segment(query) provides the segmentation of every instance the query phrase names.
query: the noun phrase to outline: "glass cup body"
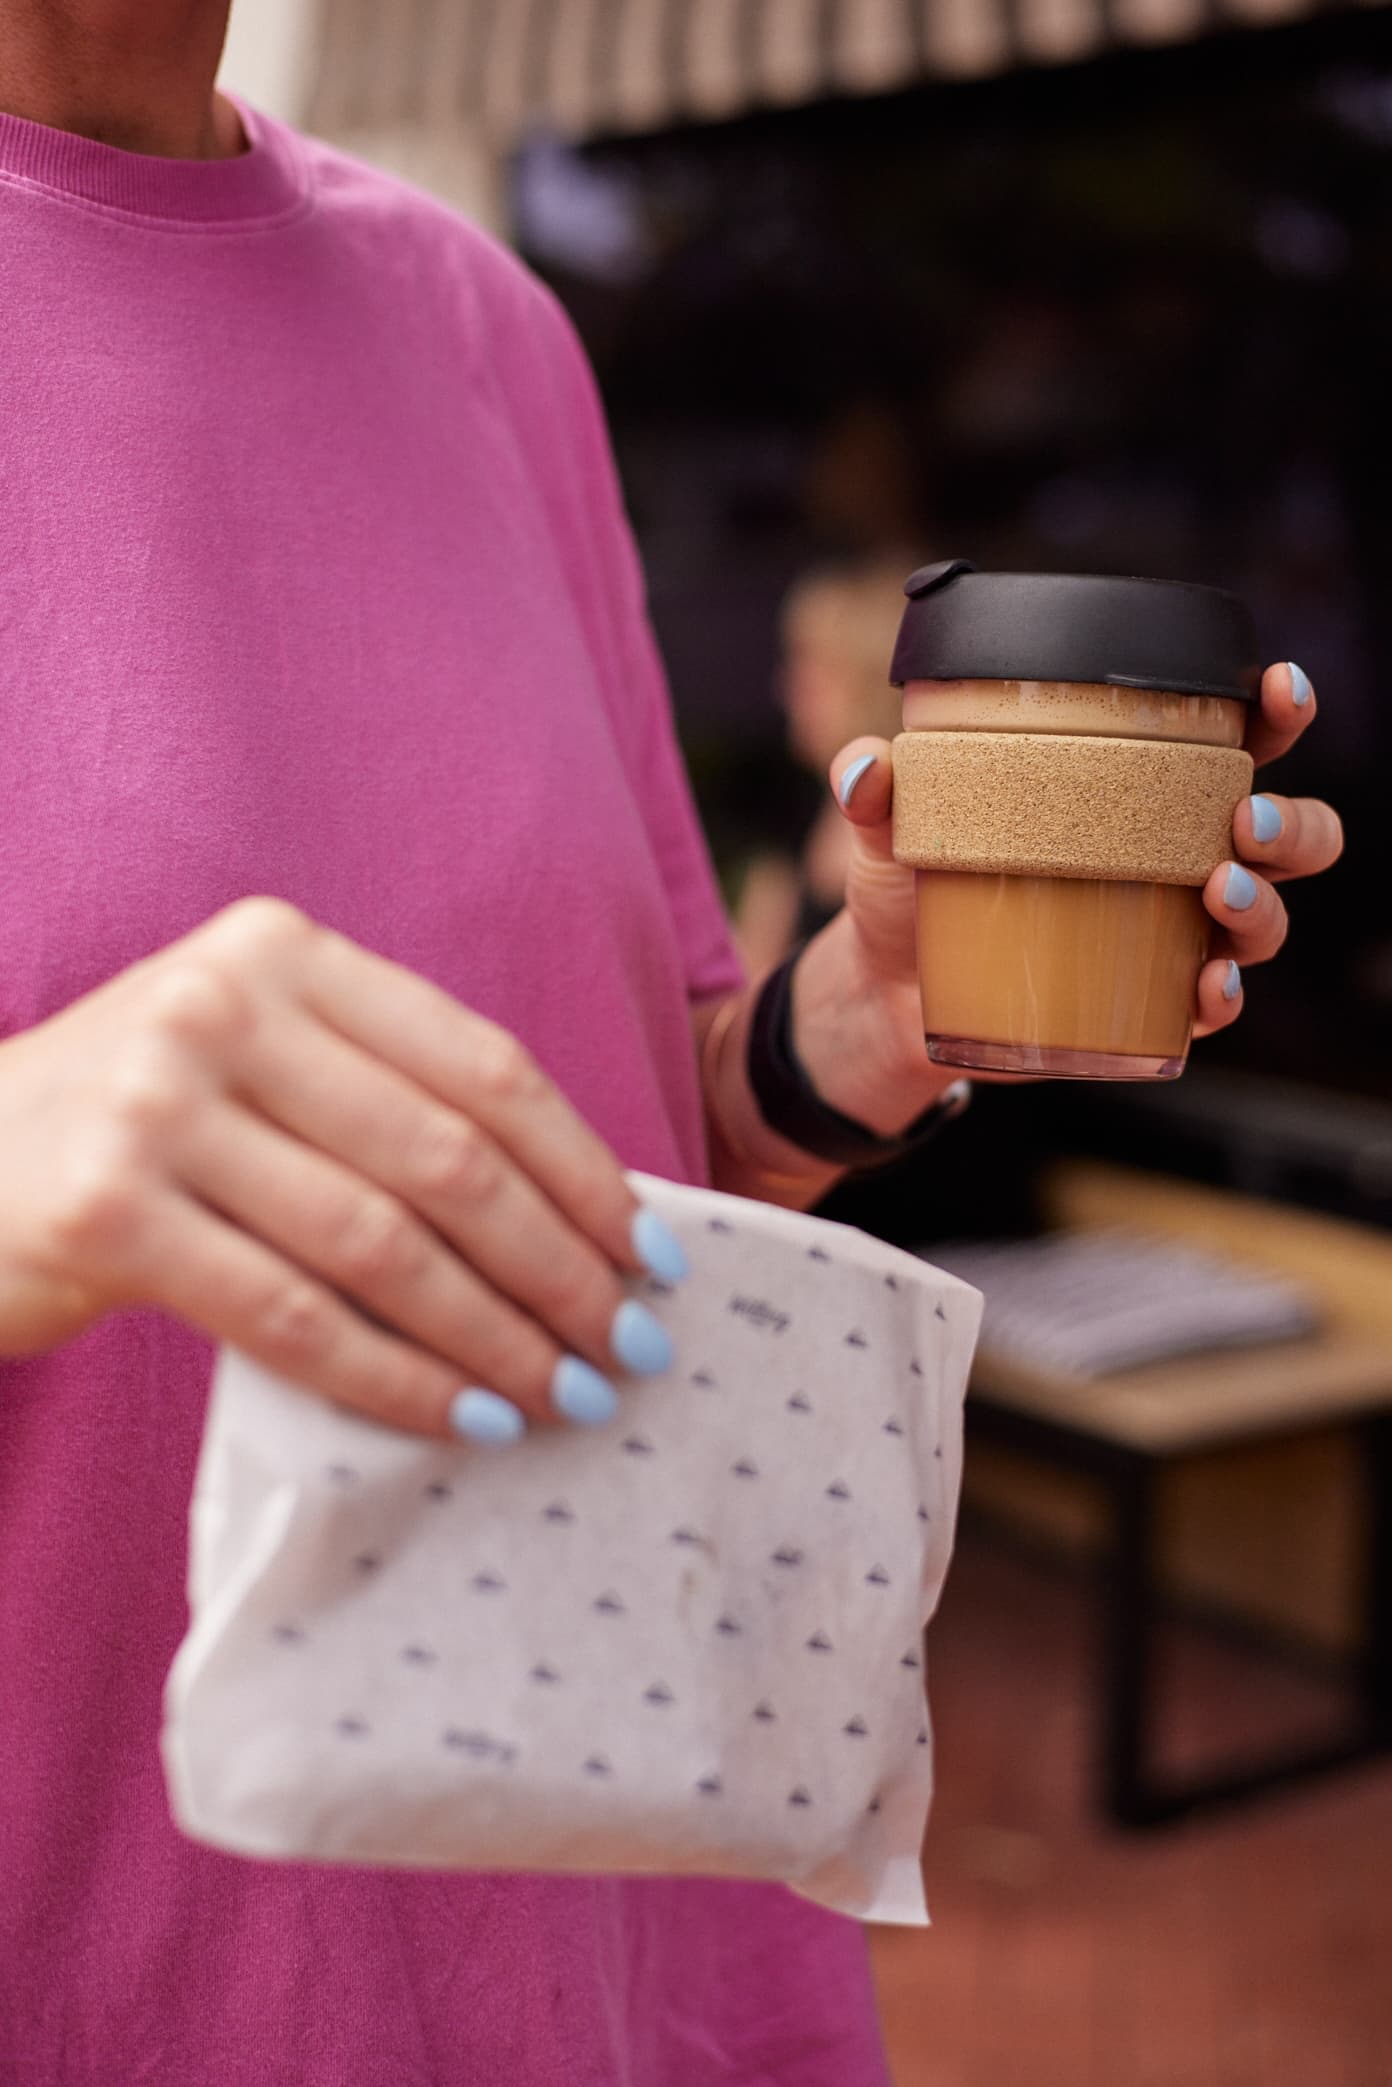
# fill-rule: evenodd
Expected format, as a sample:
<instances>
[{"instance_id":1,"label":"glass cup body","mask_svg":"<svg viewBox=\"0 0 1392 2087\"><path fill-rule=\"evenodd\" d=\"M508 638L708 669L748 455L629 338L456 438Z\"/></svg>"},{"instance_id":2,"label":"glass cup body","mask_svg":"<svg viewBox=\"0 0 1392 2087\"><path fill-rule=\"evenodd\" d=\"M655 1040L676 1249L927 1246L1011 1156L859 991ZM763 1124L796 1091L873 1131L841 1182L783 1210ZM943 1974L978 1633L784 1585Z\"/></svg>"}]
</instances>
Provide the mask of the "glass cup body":
<instances>
[{"instance_id":1,"label":"glass cup body","mask_svg":"<svg viewBox=\"0 0 1392 2087\"><path fill-rule=\"evenodd\" d=\"M930 870L915 870L920 991L928 1056L939 1063L970 1069L1112 1079L1173 1078L1182 1071L1190 1041L1198 973L1208 951L1209 923L1199 888L1138 882ZM904 690L904 730L1051 732L1235 747L1242 745L1248 706L1235 700L1056 682L910 682Z\"/></svg>"}]
</instances>

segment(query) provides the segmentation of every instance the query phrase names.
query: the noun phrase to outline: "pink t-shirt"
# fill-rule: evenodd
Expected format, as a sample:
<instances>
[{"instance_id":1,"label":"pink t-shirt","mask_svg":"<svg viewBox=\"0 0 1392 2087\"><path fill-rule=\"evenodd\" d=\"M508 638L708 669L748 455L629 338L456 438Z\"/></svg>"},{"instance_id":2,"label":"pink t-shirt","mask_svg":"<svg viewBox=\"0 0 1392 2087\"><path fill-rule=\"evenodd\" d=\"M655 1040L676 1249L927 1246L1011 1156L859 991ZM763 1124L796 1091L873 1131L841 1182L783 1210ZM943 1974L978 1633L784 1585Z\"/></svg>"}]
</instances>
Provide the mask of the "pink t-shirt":
<instances>
[{"instance_id":1,"label":"pink t-shirt","mask_svg":"<svg viewBox=\"0 0 1392 2087\"><path fill-rule=\"evenodd\" d=\"M705 1165L687 1005L738 976L679 761L591 377L558 307L509 256L429 199L246 111L252 150L232 162L190 164L137 157L0 115L0 1036L33 1024L244 893L271 892L423 973L518 1033L628 1164L693 1180ZM170 1826L157 1752L162 1682L184 1625L185 1520L211 1357L203 1339L154 1313L126 1313L51 1356L0 1364L0 2079L28 2087L884 2087L860 1933L772 1887L398 1874L258 1865L194 1847Z\"/></svg>"}]
</instances>

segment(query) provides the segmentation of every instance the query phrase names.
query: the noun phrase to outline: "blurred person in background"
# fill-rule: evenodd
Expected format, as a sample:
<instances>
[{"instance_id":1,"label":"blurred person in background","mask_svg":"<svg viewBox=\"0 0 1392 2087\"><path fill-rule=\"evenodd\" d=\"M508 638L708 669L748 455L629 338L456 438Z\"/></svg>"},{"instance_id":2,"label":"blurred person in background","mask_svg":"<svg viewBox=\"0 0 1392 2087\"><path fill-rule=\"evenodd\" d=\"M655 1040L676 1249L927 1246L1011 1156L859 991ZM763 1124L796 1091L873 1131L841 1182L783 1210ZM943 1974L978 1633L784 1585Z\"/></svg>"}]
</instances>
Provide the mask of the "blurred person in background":
<instances>
[{"instance_id":1,"label":"blurred person in background","mask_svg":"<svg viewBox=\"0 0 1392 2087\"><path fill-rule=\"evenodd\" d=\"M900 694L889 682L889 666L904 605L903 582L927 557L889 550L814 567L791 587L780 609L780 658L777 691L787 722L787 746L792 759L821 781L842 745L865 734L890 739L899 729ZM851 857L851 831L832 800L819 796L818 807L797 856L771 852L755 855L744 874L735 915L738 946L750 975L761 975L829 921L843 902Z\"/></svg>"},{"instance_id":2,"label":"blurred person in background","mask_svg":"<svg viewBox=\"0 0 1392 2087\"><path fill-rule=\"evenodd\" d=\"M688 794L592 379L559 308L510 256L435 202L214 92L227 0L0 0L0 475L0 687L7 783L0 921L0 2076L33 2087L377 2087L403 2081L477 2087L885 2087L862 1933L780 1889L729 1882L410 1874L242 1861L184 1841L172 1827L158 1761L161 1687L184 1626L184 1534L214 1342L385 1424L500 1455L531 1426L601 1426L621 1411L623 1384L671 1362L665 1333L626 1288L643 1269L680 1281L680 1247L628 1188L625 1166L804 1206L838 1179L825 1125L880 1155L920 1136L949 1081L922 1054L910 876L891 861L888 745L864 738L837 753L831 780L852 831L845 903L785 974L792 1019L779 1069L756 1103L749 1073L765 998L742 983ZM1272 880L1320 869L1338 850L1333 812L1279 799L1238 809L1234 852L1206 892L1218 939L1198 989L1201 1032L1237 1015L1236 966L1275 954L1286 920ZM1256 753L1279 755L1315 715L1308 681L1284 665L1267 671Z\"/></svg>"}]
</instances>

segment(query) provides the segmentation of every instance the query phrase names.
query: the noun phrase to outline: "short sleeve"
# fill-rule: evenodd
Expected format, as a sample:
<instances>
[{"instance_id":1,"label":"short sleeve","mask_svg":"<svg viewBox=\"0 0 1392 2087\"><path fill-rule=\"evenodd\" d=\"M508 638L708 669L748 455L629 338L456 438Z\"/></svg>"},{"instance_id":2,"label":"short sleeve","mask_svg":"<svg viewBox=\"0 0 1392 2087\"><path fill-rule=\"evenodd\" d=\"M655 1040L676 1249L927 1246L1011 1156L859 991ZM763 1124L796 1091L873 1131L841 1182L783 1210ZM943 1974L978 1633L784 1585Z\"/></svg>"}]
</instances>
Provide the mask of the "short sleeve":
<instances>
[{"instance_id":1,"label":"short sleeve","mask_svg":"<svg viewBox=\"0 0 1392 2087\"><path fill-rule=\"evenodd\" d=\"M495 252L494 322L503 321L491 344L494 379L508 395L511 419L528 454L530 472L544 505L600 677L601 688L664 886L683 960L688 996L693 1002L727 994L744 982L677 739L667 683L647 612L644 577L624 506L596 382L570 322L553 296L511 257Z\"/></svg>"},{"instance_id":2,"label":"short sleeve","mask_svg":"<svg viewBox=\"0 0 1392 2087\"><path fill-rule=\"evenodd\" d=\"M683 954L689 999L696 1002L730 993L744 981L700 824L672 718L670 699L656 643L644 609L634 622L628 672L641 717L632 750L645 825L659 866Z\"/></svg>"}]
</instances>

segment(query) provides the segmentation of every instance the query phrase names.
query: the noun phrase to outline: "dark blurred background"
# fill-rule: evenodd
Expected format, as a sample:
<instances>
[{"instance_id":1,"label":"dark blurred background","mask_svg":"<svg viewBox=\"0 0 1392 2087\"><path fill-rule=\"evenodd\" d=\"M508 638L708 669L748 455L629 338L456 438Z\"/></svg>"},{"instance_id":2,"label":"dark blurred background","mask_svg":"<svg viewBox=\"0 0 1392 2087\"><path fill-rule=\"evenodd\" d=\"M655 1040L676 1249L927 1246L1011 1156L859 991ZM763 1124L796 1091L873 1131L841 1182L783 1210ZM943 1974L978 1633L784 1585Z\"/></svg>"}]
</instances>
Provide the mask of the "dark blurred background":
<instances>
[{"instance_id":1,"label":"dark blurred background","mask_svg":"<svg viewBox=\"0 0 1392 2087\"><path fill-rule=\"evenodd\" d=\"M1392 1121L1357 1101L1386 1102L1392 1025L1392 940L1380 808L1392 778L1392 425L1392 39L1385 13L1362 11L1156 49L1117 49L1065 69L1033 69L567 147L543 135L517 155L512 190L519 243L572 310L601 377L696 786L731 898L749 857L772 841L795 847L817 786L788 763L774 690L780 599L816 560L904 544L1001 568L1139 573L1229 586L1254 606L1266 657L1302 663L1321 695L1319 727L1270 781L1283 792L1328 794L1345 813L1349 853L1335 874L1289 894L1296 932L1279 963L1249 975L1245 1014L1172 1091L1067 1090L979 1097L977 1118L1007 1116L1010 1138L1104 1149L1385 1222L1392 1213Z\"/></svg>"}]
</instances>

